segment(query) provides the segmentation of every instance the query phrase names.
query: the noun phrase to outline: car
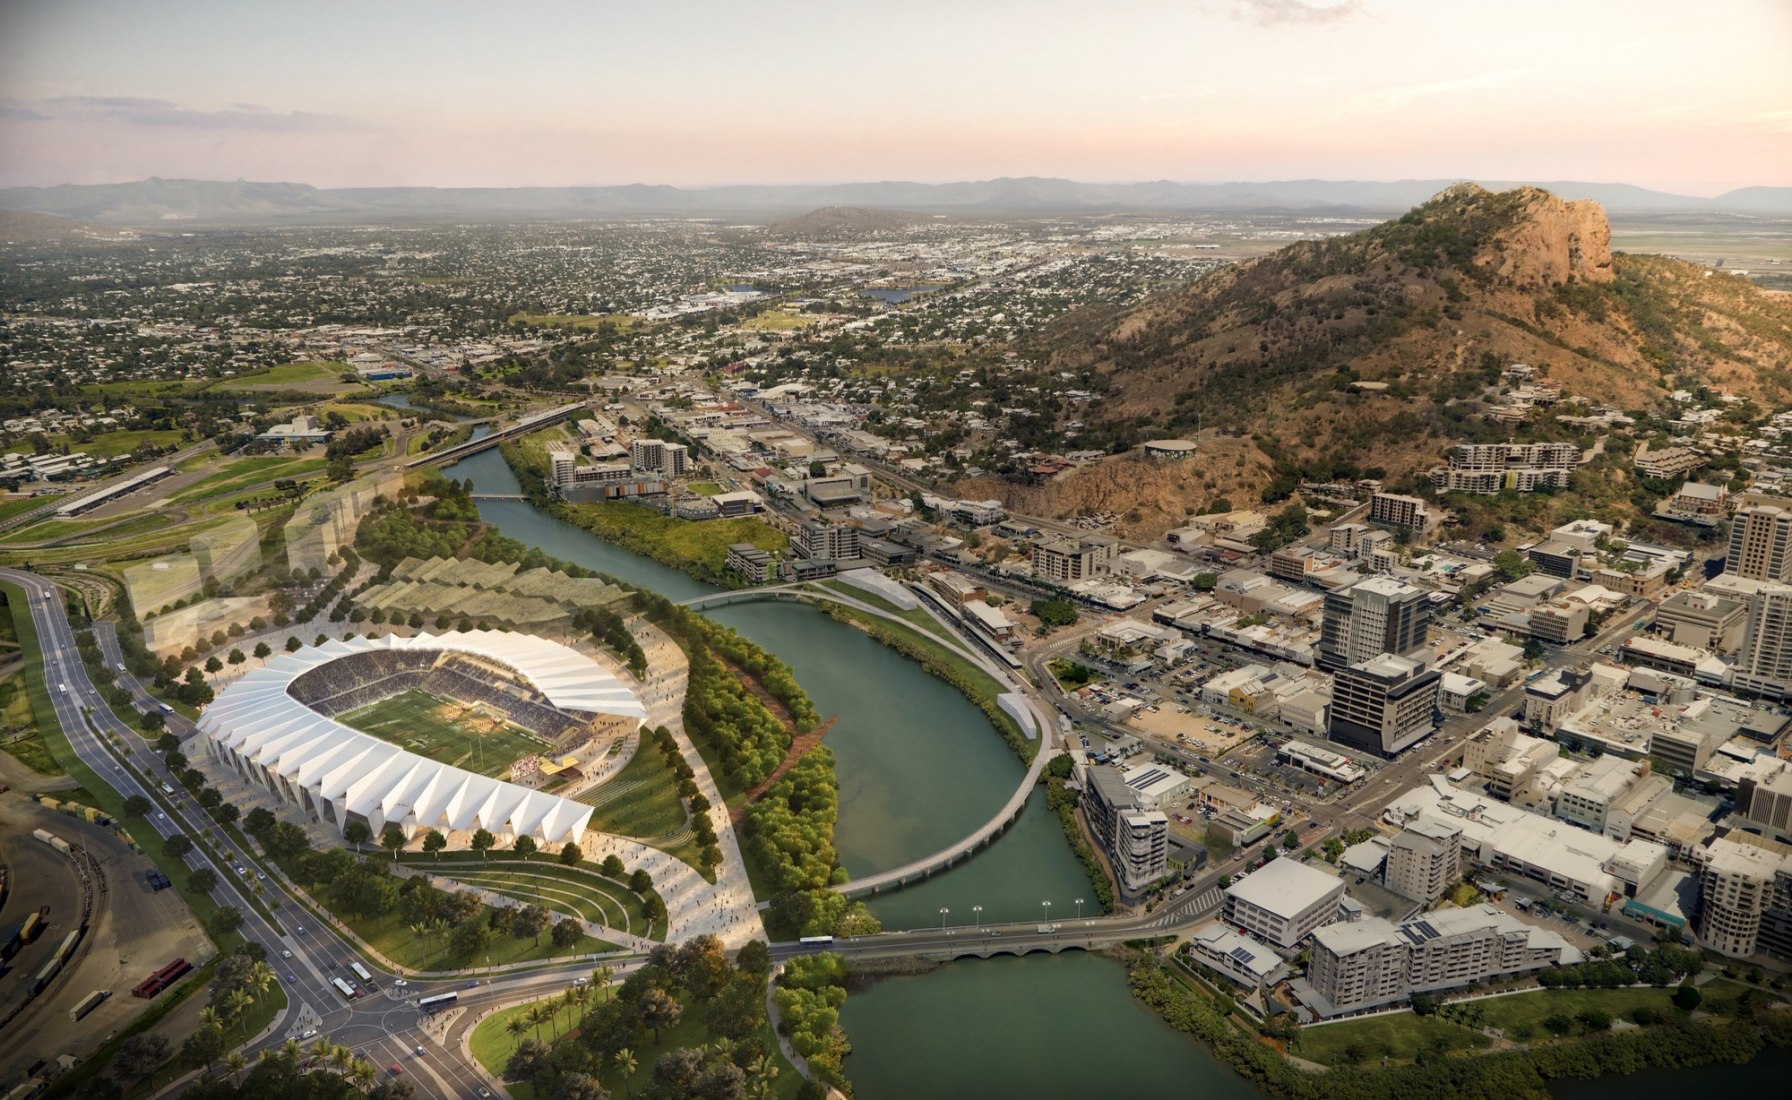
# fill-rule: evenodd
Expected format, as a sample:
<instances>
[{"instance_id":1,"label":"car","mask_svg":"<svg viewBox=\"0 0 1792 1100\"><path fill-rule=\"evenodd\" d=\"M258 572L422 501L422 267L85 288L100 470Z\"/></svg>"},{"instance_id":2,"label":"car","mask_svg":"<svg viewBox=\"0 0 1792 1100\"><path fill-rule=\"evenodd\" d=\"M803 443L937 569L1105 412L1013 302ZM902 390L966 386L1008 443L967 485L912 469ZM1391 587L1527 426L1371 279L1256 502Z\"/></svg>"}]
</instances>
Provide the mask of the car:
<instances>
[{"instance_id":1,"label":"car","mask_svg":"<svg viewBox=\"0 0 1792 1100\"><path fill-rule=\"evenodd\" d=\"M1002 932L998 930L993 930L988 934L993 938L1002 936Z\"/></svg>"},{"instance_id":2,"label":"car","mask_svg":"<svg viewBox=\"0 0 1792 1100\"><path fill-rule=\"evenodd\" d=\"M400 978L394 980L392 984L398 987L405 987L409 985L408 980Z\"/></svg>"},{"instance_id":3,"label":"car","mask_svg":"<svg viewBox=\"0 0 1792 1100\"><path fill-rule=\"evenodd\" d=\"M290 984L296 984L297 980L296 974L289 972L286 976L286 981Z\"/></svg>"},{"instance_id":4,"label":"car","mask_svg":"<svg viewBox=\"0 0 1792 1100\"><path fill-rule=\"evenodd\" d=\"M477 979L467 980L465 984L466 988L476 988L479 984Z\"/></svg>"},{"instance_id":5,"label":"car","mask_svg":"<svg viewBox=\"0 0 1792 1100\"><path fill-rule=\"evenodd\" d=\"M490 1100L491 1096L489 1089L482 1087L477 1094L480 1100Z\"/></svg>"},{"instance_id":6,"label":"car","mask_svg":"<svg viewBox=\"0 0 1792 1100\"><path fill-rule=\"evenodd\" d=\"M237 865L234 869L239 876L246 877L249 875L247 868L241 865Z\"/></svg>"},{"instance_id":7,"label":"car","mask_svg":"<svg viewBox=\"0 0 1792 1100\"><path fill-rule=\"evenodd\" d=\"M426 1053L425 1048L421 1045L417 1045L414 1049L415 1056L423 1057Z\"/></svg>"},{"instance_id":8,"label":"car","mask_svg":"<svg viewBox=\"0 0 1792 1100\"><path fill-rule=\"evenodd\" d=\"M159 820L166 820L166 814L158 810L155 817Z\"/></svg>"},{"instance_id":9,"label":"car","mask_svg":"<svg viewBox=\"0 0 1792 1100\"><path fill-rule=\"evenodd\" d=\"M572 983L573 986L582 986L588 984L590 978L584 977L577 977Z\"/></svg>"},{"instance_id":10,"label":"car","mask_svg":"<svg viewBox=\"0 0 1792 1100\"><path fill-rule=\"evenodd\" d=\"M255 873L255 877L260 880L264 880L265 881L267 877L264 872L257 870Z\"/></svg>"},{"instance_id":11,"label":"car","mask_svg":"<svg viewBox=\"0 0 1792 1100\"><path fill-rule=\"evenodd\" d=\"M390 1075L396 1077L402 1075L404 1071L401 1065L394 1063L387 1068Z\"/></svg>"},{"instance_id":12,"label":"car","mask_svg":"<svg viewBox=\"0 0 1792 1100\"><path fill-rule=\"evenodd\" d=\"M294 956L290 949L282 949L281 954L281 958L290 959Z\"/></svg>"},{"instance_id":13,"label":"car","mask_svg":"<svg viewBox=\"0 0 1792 1100\"><path fill-rule=\"evenodd\" d=\"M306 928L302 926L298 926L296 930L296 934L301 935L306 934Z\"/></svg>"},{"instance_id":14,"label":"car","mask_svg":"<svg viewBox=\"0 0 1792 1100\"><path fill-rule=\"evenodd\" d=\"M310 1039L315 1037L319 1034L318 1030L314 1028L310 1028L305 1030L301 1035L301 1039Z\"/></svg>"}]
</instances>

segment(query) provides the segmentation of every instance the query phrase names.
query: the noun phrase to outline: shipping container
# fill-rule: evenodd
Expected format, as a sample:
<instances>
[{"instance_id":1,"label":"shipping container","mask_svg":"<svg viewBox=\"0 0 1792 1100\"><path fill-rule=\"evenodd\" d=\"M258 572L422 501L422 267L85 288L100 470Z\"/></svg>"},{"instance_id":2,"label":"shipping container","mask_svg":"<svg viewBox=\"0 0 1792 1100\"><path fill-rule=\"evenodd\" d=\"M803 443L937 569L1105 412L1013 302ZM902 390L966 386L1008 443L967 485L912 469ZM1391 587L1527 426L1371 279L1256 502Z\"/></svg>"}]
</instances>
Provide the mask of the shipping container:
<instances>
[{"instance_id":1,"label":"shipping container","mask_svg":"<svg viewBox=\"0 0 1792 1100\"><path fill-rule=\"evenodd\" d=\"M110 990L94 990L69 1010L69 1018L73 1021L79 1022L110 995Z\"/></svg>"}]
</instances>

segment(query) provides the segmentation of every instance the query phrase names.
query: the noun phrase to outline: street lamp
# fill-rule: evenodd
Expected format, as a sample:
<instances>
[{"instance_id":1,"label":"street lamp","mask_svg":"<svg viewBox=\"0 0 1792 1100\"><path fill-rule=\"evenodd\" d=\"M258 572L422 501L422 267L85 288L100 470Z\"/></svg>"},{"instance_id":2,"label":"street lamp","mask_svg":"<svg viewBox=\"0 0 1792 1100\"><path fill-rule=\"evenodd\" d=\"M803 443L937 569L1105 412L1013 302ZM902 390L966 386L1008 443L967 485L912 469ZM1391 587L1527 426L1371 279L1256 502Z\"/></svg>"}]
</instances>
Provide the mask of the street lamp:
<instances>
[{"instance_id":1,"label":"street lamp","mask_svg":"<svg viewBox=\"0 0 1792 1100\"><path fill-rule=\"evenodd\" d=\"M1051 902L1046 900L1041 902L1044 909L1045 923L1049 926L1050 922L1049 917L1049 910Z\"/></svg>"},{"instance_id":2,"label":"street lamp","mask_svg":"<svg viewBox=\"0 0 1792 1100\"><path fill-rule=\"evenodd\" d=\"M974 921L976 930L980 931L981 927L980 917L983 907L979 905L973 906Z\"/></svg>"},{"instance_id":3,"label":"street lamp","mask_svg":"<svg viewBox=\"0 0 1792 1100\"><path fill-rule=\"evenodd\" d=\"M941 931L943 932L945 928L945 918L950 911L949 908L942 907L938 910L941 916Z\"/></svg>"},{"instance_id":4,"label":"street lamp","mask_svg":"<svg viewBox=\"0 0 1792 1100\"><path fill-rule=\"evenodd\" d=\"M1077 906L1077 918L1080 922L1081 916L1081 909L1085 899L1078 898L1074 901Z\"/></svg>"}]
</instances>

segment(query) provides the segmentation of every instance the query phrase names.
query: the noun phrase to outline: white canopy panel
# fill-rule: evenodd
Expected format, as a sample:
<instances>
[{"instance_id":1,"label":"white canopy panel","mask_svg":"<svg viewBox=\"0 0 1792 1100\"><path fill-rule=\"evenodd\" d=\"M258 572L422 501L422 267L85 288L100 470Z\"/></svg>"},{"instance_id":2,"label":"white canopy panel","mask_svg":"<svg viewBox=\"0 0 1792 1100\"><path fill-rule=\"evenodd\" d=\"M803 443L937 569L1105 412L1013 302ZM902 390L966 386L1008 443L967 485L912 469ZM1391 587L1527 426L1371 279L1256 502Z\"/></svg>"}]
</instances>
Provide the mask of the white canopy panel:
<instances>
[{"instance_id":1,"label":"white canopy panel","mask_svg":"<svg viewBox=\"0 0 1792 1100\"><path fill-rule=\"evenodd\" d=\"M389 823L416 829L470 830L479 828L553 842L580 839L593 809L585 804L466 771L422 756L352 728L311 709L287 692L291 683L302 674L349 655L376 650L450 651L498 662L524 676L559 710L646 719L646 710L632 690L599 664L565 645L530 635L489 630L439 635L365 637L331 641L274 658L222 691L197 723L202 734L337 809L339 824L345 811L363 815L377 834Z\"/></svg>"}]
</instances>

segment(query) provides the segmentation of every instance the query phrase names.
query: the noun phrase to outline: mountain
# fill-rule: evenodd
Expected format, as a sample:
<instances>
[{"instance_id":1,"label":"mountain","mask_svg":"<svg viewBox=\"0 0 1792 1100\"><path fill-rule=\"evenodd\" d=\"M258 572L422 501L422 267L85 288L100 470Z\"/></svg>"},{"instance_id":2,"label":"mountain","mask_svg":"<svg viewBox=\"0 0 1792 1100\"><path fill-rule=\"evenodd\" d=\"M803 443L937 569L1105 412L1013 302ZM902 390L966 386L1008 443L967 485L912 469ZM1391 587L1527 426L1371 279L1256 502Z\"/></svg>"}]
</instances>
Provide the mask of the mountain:
<instances>
[{"instance_id":1,"label":"mountain","mask_svg":"<svg viewBox=\"0 0 1792 1100\"><path fill-rule=\"evenodd\" d=\"M450 188L408 187L318 189L304 184L151 179L132 183L0 189L0 210L27 210L112 224L150 225L182 221L202 223L361 222L418 218L599 218L660 215L776 220L821 208L891 208L968 216L1069 214L1137 211L1378 215L1404 211L1454 182L1449 180L1184 183L1169 181L1099 184L1040 177L933 184L893 181L828 185L742 186L688 189L643 184L597 187ZM1631 214L1690 213L1792 217L1792 188L1750 187L1709 199L1670 194L1624 184L1555 182L1542 185L1568 199L1593 199L1610 210Z\"/></svg>"},{"instance_id":2,"label":"mountain","mask_svg":"<svg viewBox=\"0 0 1792 1100\"><path fill-rule=\"evenodd\" d=\"M1038 337L1032 350L1049 371L1097 371L1110 386L1101 414L1108 426L1138 438L1200 435L1204 452L1173 476L1155 471L1145 492L1128 492L1143 467L1110 461L1039 488L1009 494L1012 504L1066 515L1085 508L1122 514L1143 511L1140 529L1169 526L1217 495L1251 502L1270 483L1379 475L1396 482L1435 465L1453 441L1511 438L1482 414L1506 364L1530 363L1578 399L1625 409L1659 410L1670 390L1706 384L1767 404L1792 398L1792 298L1685 262L1612 253L1607 217L1595 202L1564 200L1534 187L1498 193L1458 184L1395 220L1359 233L1290 245L1270 255L1219 270L1188 288L1126 309L1077 313ZM1538 430L1564 432L1547 414Z\"/></svg>"}]
</instances>

